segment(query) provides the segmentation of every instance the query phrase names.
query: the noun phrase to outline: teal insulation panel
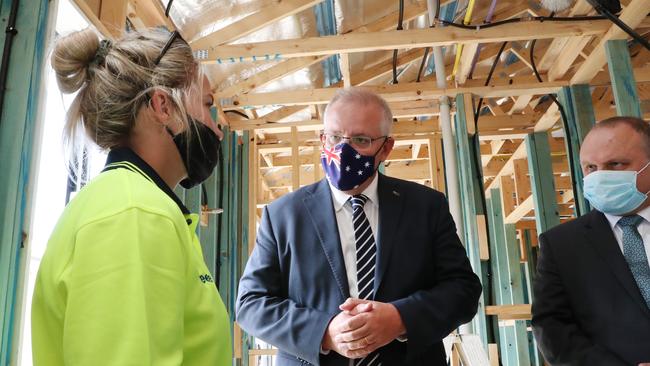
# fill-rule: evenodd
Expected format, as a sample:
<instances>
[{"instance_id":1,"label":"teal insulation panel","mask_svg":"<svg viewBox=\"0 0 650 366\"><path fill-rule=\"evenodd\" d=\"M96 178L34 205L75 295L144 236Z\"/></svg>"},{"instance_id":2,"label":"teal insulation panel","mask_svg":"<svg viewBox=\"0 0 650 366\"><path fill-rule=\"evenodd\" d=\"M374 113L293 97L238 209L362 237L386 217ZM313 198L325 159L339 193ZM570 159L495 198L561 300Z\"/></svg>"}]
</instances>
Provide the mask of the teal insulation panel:
<instances>
[{"instance_id":1,"label":"teal insulation panel","mask_svg":"<svg viewBox=\"0 0 650 366\"><path fill-rule=\"evenodd\" d=\"M46 41L49 30L48 14L50 10L50 1L24 0L19 2L15 27L17 32L13 40L9 59L5 93L0 120L0 169L2 178L0 180L0 333L0 365L9 365L13 339L15 314L20 306L16 295L21 269L21 256L25 255L23 246L26 236L28 201L32 158L35 142L34 138L41 100L42 78L47 50ZM0 25L6 30L12 2L11 0L2 0L0 7ZM6 32L0 47L4 47Z\"/></svg>"}]
</instances>

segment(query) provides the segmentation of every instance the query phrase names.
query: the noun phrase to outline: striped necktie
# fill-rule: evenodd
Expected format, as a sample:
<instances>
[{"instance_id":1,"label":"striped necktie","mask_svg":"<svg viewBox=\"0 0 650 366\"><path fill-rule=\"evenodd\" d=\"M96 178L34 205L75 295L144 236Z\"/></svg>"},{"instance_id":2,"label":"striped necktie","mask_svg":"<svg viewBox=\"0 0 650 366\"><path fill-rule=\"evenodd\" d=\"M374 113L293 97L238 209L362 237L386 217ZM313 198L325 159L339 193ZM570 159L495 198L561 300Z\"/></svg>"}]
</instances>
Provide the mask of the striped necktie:
<instances>
[{"instance_id":1,"label":"striped necktie","mask_svg":"<svg viewBox=\"0 0 650 366\"><path fill-rule=\"evenodd\" d=\"M644 220L639 215L623 216L618 222L622 229L623 233L622 242L623 242L624 256L627 262L640 291L649 308L650 306L650 267L644 246L643 240L638 231L637 226Z\"/></svg>"},{"instance_id":2,"label":"striped necktie","mask_svg":"<svg viewBox=\"0 0 650 366\"><path fill-rule=\"evenodd\" d=\"M368 219L364 210L364 206L368 199L366 195L355 195L350 198L353 210L353 226L355 234L357 265L357 279L358 297L362 299L374 300L374 282L377 250L374 235ZM363 358L355 360L354 366L381 366L379 359L379 352L376 351Z\"/></svg>"}]
</instances>

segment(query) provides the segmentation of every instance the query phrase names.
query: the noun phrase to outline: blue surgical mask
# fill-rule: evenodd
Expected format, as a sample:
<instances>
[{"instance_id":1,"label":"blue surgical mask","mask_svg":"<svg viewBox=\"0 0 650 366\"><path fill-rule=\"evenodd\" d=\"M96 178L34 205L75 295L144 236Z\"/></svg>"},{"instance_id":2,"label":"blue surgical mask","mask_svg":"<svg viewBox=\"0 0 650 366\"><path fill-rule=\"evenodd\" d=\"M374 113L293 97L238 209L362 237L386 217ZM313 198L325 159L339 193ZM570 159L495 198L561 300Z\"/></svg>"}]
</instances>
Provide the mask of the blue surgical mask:
<instances>
[{"instance_id":1,"label":"blue surgical mask","mask_svg":"<svg viewBox=\"0 0 650 366\"><path fill-rule=\"evenodd\" d=\"M584 178L584 196L596 209L604 213L619 216L632 212L642 205L648 197L648 193L643 193L638 190L636 184L637 176L650 165L650 162L638 171L618 171L604 170L591 173Z\"/></svg>"}]
</instances>

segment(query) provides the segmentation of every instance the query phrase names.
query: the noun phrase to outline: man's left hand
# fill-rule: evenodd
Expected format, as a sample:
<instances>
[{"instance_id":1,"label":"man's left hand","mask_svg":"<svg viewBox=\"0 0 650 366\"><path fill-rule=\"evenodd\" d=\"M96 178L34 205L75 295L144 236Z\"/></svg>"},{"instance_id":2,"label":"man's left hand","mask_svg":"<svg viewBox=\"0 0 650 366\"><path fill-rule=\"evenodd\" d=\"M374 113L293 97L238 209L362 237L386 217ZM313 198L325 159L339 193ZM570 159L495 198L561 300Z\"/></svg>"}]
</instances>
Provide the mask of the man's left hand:
<instances>
[{"instance_id":1,"label":"man's left hand","mask_svg":"<svg viewBox=\"0 0 650 366\"><path fill-rule=\"evenodd\" d=\"M341 310L348 313L354 317L348 320L350 323L348 328L353 330L341 333L335 337L335 342L345 345L345 348L354 350L359 349L369 349L370 352L391 342L400 336L405 334L406 330L400 315L395 306L391 304L387 303L357 299L348 299L345 303L340 306ZM356 314L356 307L361 304L367 304L372 303L372 311Z\"/></svg>"}]
</instances>

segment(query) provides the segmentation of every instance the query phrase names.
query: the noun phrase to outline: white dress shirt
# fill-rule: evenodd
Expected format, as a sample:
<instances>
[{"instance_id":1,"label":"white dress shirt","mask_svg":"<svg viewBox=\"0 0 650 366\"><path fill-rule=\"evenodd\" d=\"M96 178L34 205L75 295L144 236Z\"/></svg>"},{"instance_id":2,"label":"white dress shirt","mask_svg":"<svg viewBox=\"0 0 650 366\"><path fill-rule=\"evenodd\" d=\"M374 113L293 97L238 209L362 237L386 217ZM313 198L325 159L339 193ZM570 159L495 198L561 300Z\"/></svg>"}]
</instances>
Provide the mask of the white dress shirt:
<instances>
[{"instance_id":1,"label":"white dress shirt","mask_svg":"<svg viewBox=\"0 0 650 366\"><path fill-rule=\"evenodd\" d=\"M351 196L337 189L330 184L339 234L350 294L352 298L358 298L357 275L356 240L354 235L352 203L348 200ZM375 239L375 243L377 243L377 234L379 217L378 186L378 178L376 173L372 178L371 184L361 193L369 198L364 206L364 210L367 217Z\"/></svg>"},{"instance_id":2,"label":"white dress shirt","mask_svg":"<svg viewBox=\"0 0 650 366\"><path fill-rule=\"evenodd\" d=\"M356 239L355 239L353 223L353 210L351 202L349 200L351 196L337 189L330 184L331 191L345 266L349 289L350 297L358 299L357 274ZM376 245L378 245L379 204L378 197L378 174L375 173L370 184L361 194L365 195L368 199L364 206L364 210L367 217L374 236ZM400 342L405 342L409 340L405 334L396 339ZM321 346L321 354L328 354L330 350L324 351ZM353 362L351 359L348 366L353 366Z\"/></svg>"},{"instance_id":3,"label":"white dress shirt","mask_svg":"<svg viewBox=\"0 0 650 366\"><path fill-rule=\"evenodd\" d=\"M647 207L637 213L637 215L641 216L644 220L638 225L637 229L643 241L647 258L650 266L650 207ZM623 216L618 216L612 215L605 213L606 218L607 218L614 233L614 235L622 252L624 251L623 246L622 239L623 231L618 222Z\"/></svg>"},{"instance_id":4,"label":"white dress shirt","mask_svg":"<svg viewBox=\"0 0 650 366\"><path fill-rule=\"evenodd\" d=\"M350 294L351 298L358 298L357 277L356 240L354 235L353 218L353 211L352 206L348 199L352 196L339 190L328 181L330 186L342 250ZM369 221L375 240L377 244L377 235L379 211L377 190L378 182L377 173L372 178L371 184L361 193L369 198L364 205L364 210ZM321 354L329 354L330 350L324 351L321 346ZM349 360L349 366L353 366L353 361Z\"/></svg>"}]
</instances>

